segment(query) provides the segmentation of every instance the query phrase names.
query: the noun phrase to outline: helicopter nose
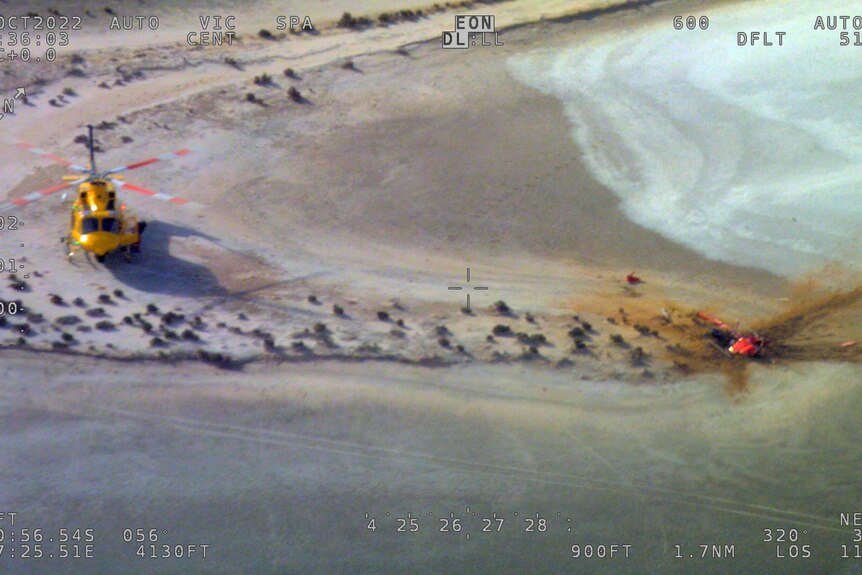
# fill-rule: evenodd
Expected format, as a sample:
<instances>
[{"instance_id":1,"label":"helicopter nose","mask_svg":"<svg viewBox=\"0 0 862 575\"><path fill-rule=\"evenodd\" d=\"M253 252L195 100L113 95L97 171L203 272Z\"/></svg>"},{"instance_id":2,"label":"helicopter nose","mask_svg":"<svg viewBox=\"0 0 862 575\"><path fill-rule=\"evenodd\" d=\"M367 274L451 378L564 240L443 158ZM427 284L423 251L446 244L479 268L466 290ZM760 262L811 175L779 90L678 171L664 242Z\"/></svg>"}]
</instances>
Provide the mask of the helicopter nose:
<instances>
[{"instance_id":1,"label":"helicopter nose","mask_svg":"<svg viewBox=\"0 0 862 575\"><path fill-rule=\"evenodd\" d=\"M81 243L84 248L100 256L104 255L116 249L119 244L119 238L114 234L103 232L94 232L81 237Z\"/></svg>"}]
</instances>

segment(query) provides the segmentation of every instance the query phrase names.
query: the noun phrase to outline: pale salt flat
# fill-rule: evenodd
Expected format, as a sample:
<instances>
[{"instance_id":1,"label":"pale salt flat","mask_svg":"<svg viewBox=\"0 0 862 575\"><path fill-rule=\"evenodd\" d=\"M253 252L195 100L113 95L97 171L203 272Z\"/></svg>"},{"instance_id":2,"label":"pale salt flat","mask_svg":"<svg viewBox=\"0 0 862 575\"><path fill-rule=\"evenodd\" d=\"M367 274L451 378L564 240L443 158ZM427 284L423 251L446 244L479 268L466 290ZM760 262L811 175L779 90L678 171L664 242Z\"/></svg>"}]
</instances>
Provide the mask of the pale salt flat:
<instances>
[{"instance_id":1,"label":"pale salt flat","mask_svg":"<svg viewBox=\"0 0 862 575\"><path fill-rule=\"evenodd\" d=\"M572 132L595 176L619 196L622 209L634 221L717 260L762 268L789 277L821 269L828 262L838 262L852 269L862 268L862 202L862 140L857 130L862 118L862 101L858 97L862 67L852 25L848 30L851 46L839 46L840 30L813 30L816 17L848 13L846 2L768 2L710 10L707 30L675 30L669 18L634 30L622 30L559 49L514 57L509 63L519 79L562 100L573 127ZM768 31L773 46L736 44L738 31ZM776 31L784 31L783 46L779 46Z\"/></svg>"}]
</instances>

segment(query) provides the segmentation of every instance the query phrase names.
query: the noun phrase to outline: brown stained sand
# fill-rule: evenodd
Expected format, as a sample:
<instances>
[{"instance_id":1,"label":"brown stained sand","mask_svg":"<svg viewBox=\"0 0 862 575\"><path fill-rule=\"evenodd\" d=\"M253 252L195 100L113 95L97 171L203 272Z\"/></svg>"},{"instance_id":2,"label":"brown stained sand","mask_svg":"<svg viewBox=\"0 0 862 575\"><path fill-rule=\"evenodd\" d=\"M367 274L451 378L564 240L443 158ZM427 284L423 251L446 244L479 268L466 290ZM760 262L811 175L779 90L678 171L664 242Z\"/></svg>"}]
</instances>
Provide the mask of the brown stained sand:
<instances>
[{"instance_id":1,"label":"brown stained sand","mask_svg":"<svg viewBox=\"0 0 862 575\"><path fill-rule=\"evenodd\" d=\"M749 365L786 365L790 363L826 361L862 363L862 347L858 345L842 346L843 342L862 340L862 286L843 290L824 288L811 278L796 283L787 304L776 312L739 326L740 331L752 330L762 336L768 344L761 358L749 359L724 355L712 344L708 334L710 326L697 319L695 308L643 290L637 292L637 296L623 301L619 297L601 296L587 302L579 301L576 309L605 315L620 324L623 318L628 326L640 325L653 329L664 344L660 357L676 366L682 372L688 374L721 373L725 375L729 392L736 393L747 390L749 383ZM712 314L722 317L721 310L709 309ZM732 316L724 318L731 322Z\"/></svg>"}]
</instances>

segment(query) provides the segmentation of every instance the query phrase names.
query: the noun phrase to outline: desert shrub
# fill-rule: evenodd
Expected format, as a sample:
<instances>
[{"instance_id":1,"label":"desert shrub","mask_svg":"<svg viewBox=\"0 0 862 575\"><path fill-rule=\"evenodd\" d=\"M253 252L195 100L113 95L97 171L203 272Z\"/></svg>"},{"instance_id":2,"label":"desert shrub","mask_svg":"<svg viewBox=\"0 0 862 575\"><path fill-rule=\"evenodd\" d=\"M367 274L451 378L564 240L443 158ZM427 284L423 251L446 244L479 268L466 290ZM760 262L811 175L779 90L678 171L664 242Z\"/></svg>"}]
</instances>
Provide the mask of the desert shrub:
<instances>
[{"instance_id":1,"label":"desert shrub","mask_svg":"<svg viewBox=\"0 0 862 575\"><path fill-rule=\"evenodd\" d=\"M298 103L303 103L305 100L301 93L297 88L292 86L287 91L289 97L293 102Z\"/></svg>"},{"instance_id":2,"label":"desert shrub","mask_svg":"<svg viewBox=\"0 0 862 575\"><path fill-rule=\"evenodd\" d=\"M511 309L503 300L499 300L493 304L496 312L500 314L511 314Z\"/></svg>"},{"instance_id":3,"label":"desert shrub","mask_svg":"<svg viewBox=\"0 0 862 575\"><path fill-rule=\"evenodd\" d=\"M510 335L513 333L511 327L503 324L499 324L494 326L492 330L493 335L502 336L506 335Z\"/></svg>"}]
</instances>

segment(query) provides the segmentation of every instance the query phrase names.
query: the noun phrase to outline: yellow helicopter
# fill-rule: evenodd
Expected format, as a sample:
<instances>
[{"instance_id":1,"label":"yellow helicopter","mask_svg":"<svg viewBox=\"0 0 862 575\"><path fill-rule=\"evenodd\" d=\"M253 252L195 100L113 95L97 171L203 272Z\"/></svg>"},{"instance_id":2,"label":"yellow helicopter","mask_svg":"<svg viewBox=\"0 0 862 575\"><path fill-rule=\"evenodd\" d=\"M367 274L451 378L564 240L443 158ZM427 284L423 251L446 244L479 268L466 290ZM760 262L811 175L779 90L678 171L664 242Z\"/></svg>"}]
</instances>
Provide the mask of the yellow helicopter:
<instances>
[{"instance_id":1,"label":"yellow helicopter","mask_svg":"<svg viewBox=\"0 0 862 575\"><path fill-rule=\"evenodd\" d=\"M191 154L191 150L184 149L101 172L96 170L93 126L88 125L87 141L90 159L89 167L80 166L27 143L19 143L18 147L63 165L79 174L63 176L64 183L14 199L0 205L0 213L28 204L71 186L78 185L78 190L72 205L69 233L61 239L66 255L71 259L80 249L94 254L97 261L104 262L109 252L120 251L129 262L132 252L140 251L141 236L147 224L128 213L124 204L118 204L117 189L122 188L176 204L188 204L187 200L137 186L124 181L120 173Z\"/></svg>"}]
</instances>

